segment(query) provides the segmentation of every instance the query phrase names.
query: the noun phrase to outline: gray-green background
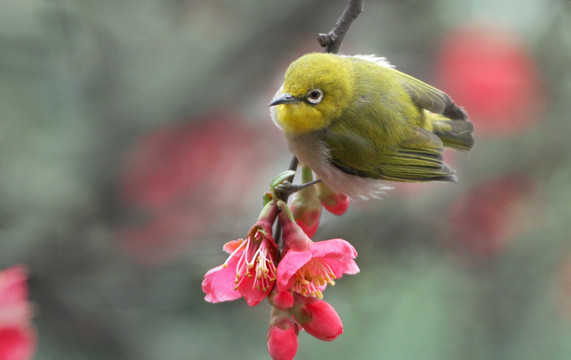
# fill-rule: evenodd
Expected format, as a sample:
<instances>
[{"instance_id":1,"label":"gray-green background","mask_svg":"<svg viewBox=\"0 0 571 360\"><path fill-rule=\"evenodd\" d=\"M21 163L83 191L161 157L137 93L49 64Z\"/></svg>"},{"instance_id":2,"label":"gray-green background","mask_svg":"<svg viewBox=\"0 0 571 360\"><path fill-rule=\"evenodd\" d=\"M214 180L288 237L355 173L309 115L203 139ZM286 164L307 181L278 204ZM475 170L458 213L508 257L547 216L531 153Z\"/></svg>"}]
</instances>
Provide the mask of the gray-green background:
<instances>
[{"instance_id":1,"label":"gray-green background","mask_svg":"<svg viewBox=\"0 0 571 360\"><path fill-rule=\"evenodd\" d=\"M315 34L331 29L345 5L344 1L257 1L125 0L121 1L7 0L0 2L0 268L22 263L30 267L30 299L35 305L39 344L35 359L140 359L268 359L265 338L270 311L267 302L250 309L243 300L215 305L204 302L200 284L205 271L223 262L222 243L245 235L261 208L261 197L271 179L290 164L286 144L270 119L267 107L288 63L307 51L320 51ZM324 294L342 317L346 331L335 341L327 344L301 332L298 359L571 359L571 100L571 3L564 0L507 0L369 1L344 41L341 52L384 55L401 70L448 90L442 76L442 50L447 39L467 27L508 33L534 70L533 99L521 97L526 120L521 122L505 110L509 124L497 131L498 118L473 117L479 110L467 108L476 127L476 147L470 154L454 154L450 161L462 177L459 184L399 185L383 199L353 204L342 218L325 215L315 240L342 237L358 248L361 273L341 279ZM487 96L486 91L475 90L473 96ZM464 66L467 75L475 67Z\"/></svg>"}]
</instances>

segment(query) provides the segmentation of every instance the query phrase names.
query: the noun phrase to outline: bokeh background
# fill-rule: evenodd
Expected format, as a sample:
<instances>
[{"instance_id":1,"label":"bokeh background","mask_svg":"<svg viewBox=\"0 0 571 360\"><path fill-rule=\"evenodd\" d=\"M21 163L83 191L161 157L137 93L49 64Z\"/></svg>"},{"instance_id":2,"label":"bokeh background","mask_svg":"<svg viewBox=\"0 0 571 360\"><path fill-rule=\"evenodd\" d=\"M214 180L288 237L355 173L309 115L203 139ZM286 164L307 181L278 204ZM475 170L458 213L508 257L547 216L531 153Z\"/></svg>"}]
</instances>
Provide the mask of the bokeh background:
<instances>
[{"instance_id":1,"label":"bokeh background","mask_svg":"<svg viewBox=\"0 0 571 360\"><path fill-rule=\"evenodd\" d=\"M291 158L281 134L270 121L267 107L289 63L304 53L319 50L316 33L329 31L345 6L345 1L116 0L82 1L54 0L4 0L0 4L0 268L26 263L39 341L35 359L139 359L265 359L269 305L249 308L243 300L213 305L204 301L200 285L204 272L223 262L222 243L245 235L261 208L262 195L272 178L287 167ZM446 153L447 159L459 172L462 181L456 184L398 185L381 201L354 202L344 217L324 216L315 239L344 238L356 246L361 273L341 279L324 294L343 319L346 333L327 344L301 332L298 359L570 359L571 355L571 2L564 0L441 0L435 1L369 0L345 39L340 52L385 55L397 68L445 90L469 113L476 127L476 146L471 153Z\"/></svg>"}]
</instances>

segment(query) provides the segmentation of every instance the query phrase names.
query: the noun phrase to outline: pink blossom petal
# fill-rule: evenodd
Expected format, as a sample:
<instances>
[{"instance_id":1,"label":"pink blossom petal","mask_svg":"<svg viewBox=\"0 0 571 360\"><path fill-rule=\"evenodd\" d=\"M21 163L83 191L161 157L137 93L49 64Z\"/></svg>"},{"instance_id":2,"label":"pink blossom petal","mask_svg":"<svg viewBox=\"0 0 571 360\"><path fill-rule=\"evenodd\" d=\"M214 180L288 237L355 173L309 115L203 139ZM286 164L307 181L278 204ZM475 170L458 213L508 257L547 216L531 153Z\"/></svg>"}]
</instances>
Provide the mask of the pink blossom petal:
<instances>
[{"instance_id":1,"label":"pink blossom petal","mask_svg":"<svg viewBox=\"0 0 571 360\"><path fill-rule=\"evenodd\" d=\"M4 307L20 305L27 302L27 298L28 292L26 283L27 271L25 266L17 265L6 269L0 272L0 304Z\"/></svg>"},{"instance_id":2,"label":"pink blossom petal","mask_svg":"<svg viewBox=\"0 0 571 360\"><path fill-rule=\"evenodd\" d=\"M277 283L279 292L285 291L292 287L295 281L295 273L304 265L311 260L312 256L309 251L297 251L289 250L285 255L280 262L278 266L277 273Z\"/></svg>"},{"instance_id":3,"label":"pink blossom petal","mask_svg":"<svg viewBox=\"0 0 571 360\"><path fill-rule=\"evenodd\" d=\"M315 242L310 249L310 251L314 258L320 258L330 266L337 278L339 278L344 274L355 274L360 271L354 259L358 254L352 245L346 241L341 239L333 239L331 240Z\"/></svg>"},{"instance_id":4,"label":"pink blossom petal","mask_svg":"<svg viewBox=\"0 0 571 360\"><path fill-rule=\"evenodd\" d=\"M239 295L243 296L249 306L255 306L259 304L269 293L271 289L266 290L268 291L263 291L257 288L254 283L256 275L254 273L251 277L246 274L239 284L238 289Z\"/></svg>"},{"instance_id":5,"label":"pink blossom petal","mask_svg":"<svg viewBox=\"0 0 571 360\"><path fill-rule=\"evenodd\" d=\"M26 282L27 274L26 266L13 266L0 272L0 359L5 360L28 360L32 357L36 344L36 337L35 332L30 322L32 312L27 299L28 291Z\"/></svg>"},{"instance_id":6,"label":"pink blossom petal","mask_svg":"<svg viewBox=\"0 0 571 360\"><path fill-rule=\"evenodd\" d=\"M234 290L236 277L236 268L238 260L238 257L231 257L226 265L221 265L210 270L205 275L202 284L202 289L205 294L206 292L205 300L214 303L226 301L231 301L240 298L241 294L236 290Z\"/></svg>"},{"instance_id":7,"label":"pink blossom petal","mask_svg":"<svg viewBox=\"0 0 571 360\"><path fill-rule=\"evenodd\" d=\"M331 269L335 275L336 278L341 278L343 274L347 274L351 275L359 273L360 270L354 259L350 258L321 258Z\"/></svg>"},{"instance_id":8,"label":"pink blossom petal","mask_svg":"<svg viewBox=\"0 0 571 360\"><path fill-rule=\"evenodd\" d=\"M34 331L30 328L14 326L16 327L6 327L0 328L0 359L5 360L27 360L31 359L36 345L36 339Z\"/></svg>"},{"instance_id":9,"label":"pink blossom petal","mask_svg":"<svg viewBox=\"0 0 571 360\"><path fill-rule=\"evenodd\" d=\"M224 244L223 249L226 253L231 254L238 248L241 246L244 241L244 239L238 239L236 240L228 241L228 242Z\"/></svg>"},{"instance_id":10,"label":"pink blossom petal","mask_svg":"<svg viewBox=\"0 0 571 360\"><path fill-rule=\"evenodd\" d=\"M357 253L353 246L348 242L342 239L330 239L332 240L327 240L315 242L312 245L310 251L314 257L326 257L353 258L357 256Z\"/></svg>"}]
</instances>

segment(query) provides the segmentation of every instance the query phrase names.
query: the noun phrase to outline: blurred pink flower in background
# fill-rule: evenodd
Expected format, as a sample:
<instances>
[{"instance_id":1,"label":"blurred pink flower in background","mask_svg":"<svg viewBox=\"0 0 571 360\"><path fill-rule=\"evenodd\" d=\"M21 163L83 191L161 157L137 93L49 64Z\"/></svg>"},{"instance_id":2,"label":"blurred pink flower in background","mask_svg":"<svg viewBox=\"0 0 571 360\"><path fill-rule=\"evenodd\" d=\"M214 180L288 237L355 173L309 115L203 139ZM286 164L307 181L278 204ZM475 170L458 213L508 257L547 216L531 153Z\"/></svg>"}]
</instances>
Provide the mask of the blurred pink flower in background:
<instances>
[{"instance_id":1,"label":"blurred pink flower in background","mask_svg":"<svg viewBox=\"0 0 571 360\"><path fill-rule=\"evenodd\" d=\"M27 300L28 295L28 291L26 283L27 272L24 266L13 266L0 272L0 360L24 360L31 359L36 345L36 339L35 332L30 322L33 313Z\"/></svg>"},{"instance_id":2,"label":"blurred pink flower in background","mask_svg":"<svg viewBox=\"0 0 571 360\"><path fill-rule=\"evenodd\" d=\"M215 114L183 124L167 125L152 131L140 139L129 152L124 163L120 185L121 195L131 214L135 214L136 219L123 225L119 235L122 243L129 253L145 263L161 263L176 257L188 244L197 239L211 226L214 212L220 218L220 211L232 212L239 208L246 190L253 185L253 180L265 168L259 163L264 163L269 156L265 142L238 117L222 114Z\"/></svg>"},{"instance_id":3,"label":"blurred pink flower in background","mask_svg":"<svg viewBox=\"0 0 571 360\"><path fill-rule=\"evenodd\" d=\"M529 210L527 203L530 199L534 189L532 181L523 174L509 174L477 184L451 207L449 221L452 236L449 245L453 248L470 257L489 257L501 253L510 242L514 238L530 227L534 223L525 212ZM538 217L531 216L536 222Z\"/></svg>"},{"instance_id":4,"label":"blurred pink flower in background","mask_svg":"<svg viewBox=\"0 0 571 360\"><path fill-rule=\"evenodd\" d=\"M475 126L476 134L492 134L505 135L522 132L539 119L539 114L544 96L541 89L540 79L536 65L531 55L515 34L505 29L481 26L473 26L452 30L440 49L437 72L440 78L441 88L449 94L456 102L465 108Z\"/></svg>"},{"instance_id":5,"label":"blurred pink flower in background","mask_svg":"<svg viewBox=\"0 0 571 360\"><path fill-rule=\"evenodd\" d=\"M155 208L172 204L180 199L181 195L191 195L197 200L211 201L221 195L230 196L225 202L230 203L241 199L240 189L248 186L251 177L260 167L256 162L263 161L265 152L257 150L264 149L254 131L246 126L244 121L236 116L217 114L182 124L168 125L150 132L141 138L131 151L125 164L121 184L122 194L129 203Z\"/></svg>"}]
</instances>

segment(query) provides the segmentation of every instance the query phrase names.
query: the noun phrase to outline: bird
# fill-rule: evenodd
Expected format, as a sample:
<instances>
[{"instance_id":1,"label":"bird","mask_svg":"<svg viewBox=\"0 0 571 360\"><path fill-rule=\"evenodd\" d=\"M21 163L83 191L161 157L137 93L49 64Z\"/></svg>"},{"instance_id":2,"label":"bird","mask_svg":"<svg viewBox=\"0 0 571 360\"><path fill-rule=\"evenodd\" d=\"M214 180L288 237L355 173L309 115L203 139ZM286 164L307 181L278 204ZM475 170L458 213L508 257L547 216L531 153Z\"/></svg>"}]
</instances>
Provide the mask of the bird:
<instances>
[{"instance_id":1,"label":"bird","mask_svg":"<svg viewBox=\"0 0 571 360\"><path fill-rule=\"evenodd\" d=\"M372 55L341 55L329 53L310 53L302 56L290 64L285 73L284 82L270 102L270 112L272 120L283 132L289 149L303 164L310 167L319 179L335 191L353 198L367 199L381 196L392 182L458 181L457 172L444 162L442 156L445 146L460 150L470 150L474 144L474 128L463 108L459 107L446 93L411 76L397 70L383 58Z\"/></svg>"}]
</instances>

